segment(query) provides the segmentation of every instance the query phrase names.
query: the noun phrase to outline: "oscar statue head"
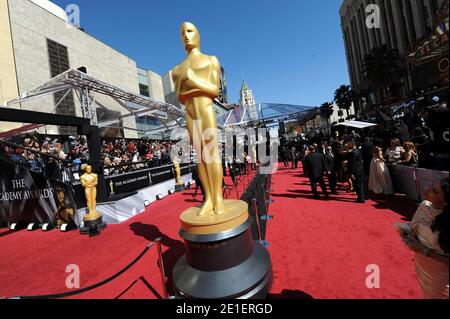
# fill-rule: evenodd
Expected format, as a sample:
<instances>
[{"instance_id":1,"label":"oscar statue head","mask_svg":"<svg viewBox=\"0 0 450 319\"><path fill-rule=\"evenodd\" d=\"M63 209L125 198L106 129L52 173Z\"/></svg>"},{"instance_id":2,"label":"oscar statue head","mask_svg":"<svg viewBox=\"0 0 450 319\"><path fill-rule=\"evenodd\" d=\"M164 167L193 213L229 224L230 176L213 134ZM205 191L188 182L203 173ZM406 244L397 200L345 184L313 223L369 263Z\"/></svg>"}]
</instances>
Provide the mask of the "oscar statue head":
<instances>
[{"instance_id":1,"label":"oscar statue head","mask_svg":"<svg viewBox=\"0 0 450 319\"><path fill-rule=\"evenodd\" d=\"M199 49L200 47L200 35L198 30L195 25L189 22L184 22L181 26L181 31L180 29L183 44L184 46L186 51L189 52L193 49Z\"/></svg>"},{"instance_id":2,"label":"oscar statue head","mask_svg":"<svg viewBox=\"0 0 450 319\"><path fill-rule=\"evenodd\" d=\"M91 165L87 165L85 168L85 173L90 174L92 173L92 166Z\"/></svg>"}]
</instances>

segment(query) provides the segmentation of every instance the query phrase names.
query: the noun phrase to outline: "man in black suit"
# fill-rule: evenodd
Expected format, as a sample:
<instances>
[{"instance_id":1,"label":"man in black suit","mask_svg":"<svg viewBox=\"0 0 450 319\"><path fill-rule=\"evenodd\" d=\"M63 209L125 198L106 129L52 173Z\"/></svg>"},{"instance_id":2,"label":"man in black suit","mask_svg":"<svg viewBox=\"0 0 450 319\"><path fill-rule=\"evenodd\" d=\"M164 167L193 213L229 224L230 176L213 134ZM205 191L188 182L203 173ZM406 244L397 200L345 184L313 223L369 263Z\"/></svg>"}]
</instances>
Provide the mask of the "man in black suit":
<instances>
[{"instance_id":1,"label":"man in black suit","mask_svg":"<svg viewBox=\"0 0 450 319\"><path fill-rule=\"evenodd\" d=\"M327 146L325 154L325 159L327 175L331 192L334 194L338 193L336 191L337 179L336 181L337 172L335 166L335 156L334 154L331 146Z\"/></svg>"},{"instance_id":2,"label":"man in black suit","mask_svg":"<svg viewBox=\"0 0 450 319\"><path fill-rule=\"evenodd\" d=\"M353 181L353 185L358 197L358 203L365 203L364 180L365 175L364 170L363 156L360 150L356 148L355 141L349 141L348 146L350 151L347 156L348 164L348 168L351 174L351 177Z\"/></svg>"},{"instance_id":3,"label":"man in black suit","mask_svg":"<svg viewBox=\"0 0 450 319\"><path fill-rule=\"evenodd\" d=\"M370 166L373 156L373 151L375 146L374 144L368 136L364 140L363 144L361 146L361 152L363 156L364 166L365 176L368 176L370 172Z\"/></svg>"},{"instance_id":4,"label":"man in black suit","mask_svg":"<svg viewBox=\"0 0 450 319\"><path fill-rule=\"evenodd\" d=\"M315 146L312 145L308 147L309 155L305 159L304 163L305 167L304 168L305 174L309 177L313 194L316 199L320 198L317 189L317 184L319 184L325 196L328 197L328 193L327 190L326 185L323 178L325 172L327 171L326 168L325 158L323 154L316 152Z\"/></svg>"}]
</instances>

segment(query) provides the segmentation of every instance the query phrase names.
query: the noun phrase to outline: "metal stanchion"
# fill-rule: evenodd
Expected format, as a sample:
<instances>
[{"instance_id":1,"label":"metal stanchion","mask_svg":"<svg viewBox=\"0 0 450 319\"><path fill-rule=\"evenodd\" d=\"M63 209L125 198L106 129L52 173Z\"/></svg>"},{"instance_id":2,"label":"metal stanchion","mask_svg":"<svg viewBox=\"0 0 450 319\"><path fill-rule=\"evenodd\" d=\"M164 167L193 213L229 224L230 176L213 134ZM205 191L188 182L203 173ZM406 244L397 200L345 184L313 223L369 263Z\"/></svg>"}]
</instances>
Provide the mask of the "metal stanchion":
<instances>
[{"instance_id":1,"label":"metal stanchion","mask_svg":"<svg viewBox=\"0 0 450 319\"><path fill-rule=\"evenodd\" d=\"M269 242L262 240L261 228L260 227L259 214L257 206L257 199L253 199L253 201L255 216L257 225L258 235L258 240L263 246L267 248L270 246Z\"/></svg>"},{"instance_id":2,"label":"metal stanchion","mask_svg":"<svg viewBox=\"0 0 450 319\"><path fill-rule=\"evenodd\" d=\"M163 295L164 299L169 299L169 296L167 290L166 277L164 263L162 253L161 238L158 238L154 241L157 243L158 255L160 266L162 283L163 285Z\"/></svg>"},{"instance_id":3,"label":"metal stanchion","mask_svg":"<svg viewBox=\"0 0 450 319\"><path fill-rule=\"evenodd\" d=\"M269 199L267 199L267 195L266 194L267 190L265 189L264 188L263 195L264 193L264 197L265 209L266 215L262 216L261 218L264 220L268 221L273 219L273 216L269 215L268 216L269 210L269 204L273 202Z\"/></svg>"}]
</instances>

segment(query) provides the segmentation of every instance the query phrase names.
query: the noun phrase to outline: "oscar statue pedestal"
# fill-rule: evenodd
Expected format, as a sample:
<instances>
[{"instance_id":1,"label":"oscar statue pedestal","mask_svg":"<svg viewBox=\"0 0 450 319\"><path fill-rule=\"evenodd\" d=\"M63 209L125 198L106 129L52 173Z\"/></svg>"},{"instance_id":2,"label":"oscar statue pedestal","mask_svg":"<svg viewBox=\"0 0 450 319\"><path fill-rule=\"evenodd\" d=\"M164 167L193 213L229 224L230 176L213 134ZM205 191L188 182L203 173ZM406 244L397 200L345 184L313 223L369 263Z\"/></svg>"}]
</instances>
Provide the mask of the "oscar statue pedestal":
<instances>
[{"instance_id":1,"label":"oscar statue pedestal","mask_svg":"<svg viewBox=\"0 0 450 319\"><path fill-rule=\"evenodd\" d=\"M226 201L226 213L219 215L198 216L199 208L190 208L181 215L182 228L180 234L185 242L186 255L180 258L174 269L173 278L177 298L188 299L264 299L270 290L272 282L272 268L269 253L261 244L253 240L251 229L254 219L248 215L248 205L242 201Z\"/></svg>"},{"instance_id":2,"label":"oscar statue pedestal","mask_svg":"<svg viewBox=\"0 0 450 319\"><path fill-rule=\"evenodd\" d=\"M185 186L184 183L182 184L176 184L175 187L175 192L180 192L185 190Z\"/></svg>"},{"instance_id":3,"label":"oscar statue pedestal","mask_svg":"<svg viewBox=\"0 0 450 319\"><path fill-rule=\"evenodd\" d=\"M88 214L84 219L84 226L80 229L80 233L83 235L95 236L99 235L101 230L105 229L107 227L107 223L102 221L102 216L103 215L99 214L98 215L91 217Z\"/></svg>"}]
</instances>

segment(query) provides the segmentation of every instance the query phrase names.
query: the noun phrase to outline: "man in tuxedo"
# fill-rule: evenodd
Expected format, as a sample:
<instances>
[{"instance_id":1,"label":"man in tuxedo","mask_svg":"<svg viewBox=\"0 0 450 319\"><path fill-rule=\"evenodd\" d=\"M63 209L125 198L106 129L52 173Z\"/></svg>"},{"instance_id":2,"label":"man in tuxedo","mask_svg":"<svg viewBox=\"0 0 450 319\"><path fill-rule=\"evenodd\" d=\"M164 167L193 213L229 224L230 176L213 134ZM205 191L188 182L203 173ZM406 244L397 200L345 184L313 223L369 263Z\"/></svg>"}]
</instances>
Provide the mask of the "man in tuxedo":
<instances>
[{"instance_id":1,"label":"man in tuxedo","mask_svg":"<svg viewBox=\"0 0 450 319\"><path fill-rule=\"evenodd\" d=\"M337 193L336 188L337 183L336 178L337 173L335 165L335 156L334 154L331 146L327 146L325 153L325 159L327 175L331 192L331 193L335 194Z\"/></svg>"},{"instance_id":2,"label":"man in tuxedo","mask_svg":"<svg viewBox=\"0 0 450 319\"><path fill-rule=\"evenodd\" d=\"M348 164L348 168L351 174L351 177L353 181L353 185L355 190L357 194L358 200L357 198L358 203L365 203L364 180L365 176L364 169L363 156L360 150L356 148L355 141L351 141L347 144L350 151L347 156Z\"/></svg>"},{"instance_id":3,"label":"man in tuxedo","mask_svg":"<svg viewBox=\"0 0 450 319\"><path fill-rule=\"evenodd\" d=\"M319 199L320 197L317 191L317 185L319 184L324 194L327 198L329 196L327 190L323 177L327 170L327 168L324 155L322 153L316 152L316 149L314 145L308 146L309 154L305 159L304 163L305 167L304 168L305 174L309 177L314 198Z\"/></svg>"}]
</instances>

